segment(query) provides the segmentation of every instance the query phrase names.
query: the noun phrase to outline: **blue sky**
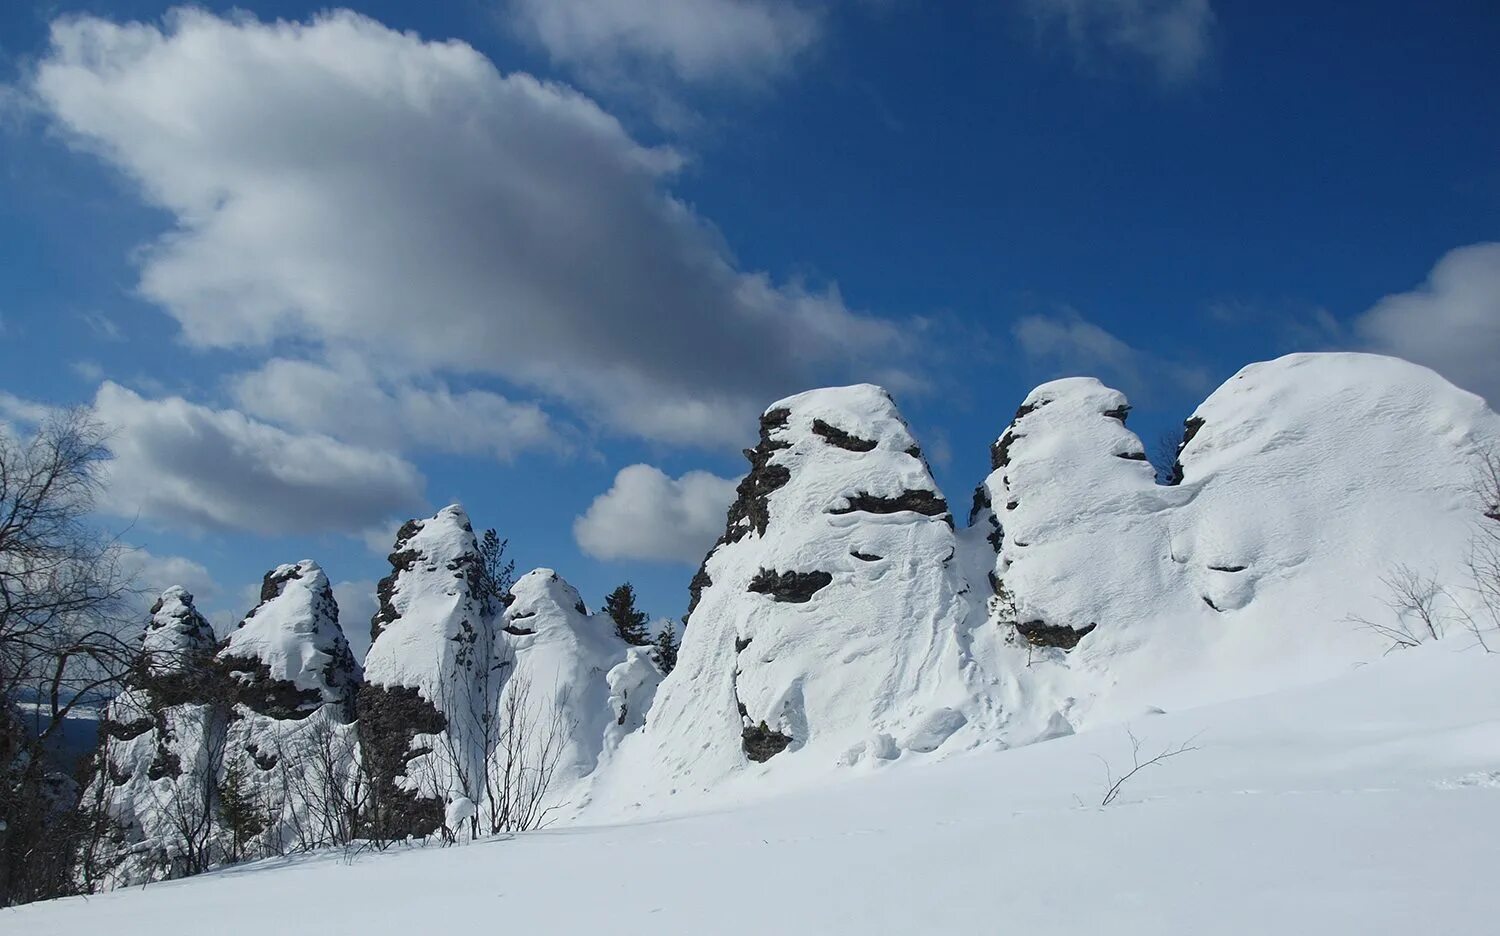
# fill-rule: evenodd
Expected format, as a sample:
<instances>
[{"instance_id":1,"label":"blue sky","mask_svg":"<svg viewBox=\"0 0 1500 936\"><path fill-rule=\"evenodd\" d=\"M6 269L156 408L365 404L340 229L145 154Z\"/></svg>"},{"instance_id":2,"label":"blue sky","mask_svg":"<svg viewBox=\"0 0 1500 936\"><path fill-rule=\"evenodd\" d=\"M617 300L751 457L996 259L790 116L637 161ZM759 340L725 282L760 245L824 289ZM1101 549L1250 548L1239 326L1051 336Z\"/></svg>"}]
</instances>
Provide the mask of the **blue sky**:
<instances>
[{"instance_id":1,"label":"blue sky","mask_svg":"<svg viewBox=\"0 0 1500 936\"><path fill-rule=\"evenodd\" d=\"M1500 11L1491 3L1266 4L1223 0L1075 0L926 4L905 0L469 0L448 4L377 2L330 14L302 3L209 3L183 13L157 2L17 3L0 8L0 421L23 426L42 406L90 403L116 434L105 523L128 526L150 585L183 578L222 622L245 612L264 569L308 556L323 563L358 617L398 520L461 499L479 527L498 526L522 568L553 565L596 606L612 585L630 578L653 615L680 615L693 566L717 531L758 411L778 397L822 384L869 380L891 387L956 505L987 472L987 450L1031 385L1058 375L1092 374L1129 393L1147 449L1240 365L1295 350L1364 349L1410 356L1495 402L1500 391L1500 119Z\"/></svg>"}]
</instances>

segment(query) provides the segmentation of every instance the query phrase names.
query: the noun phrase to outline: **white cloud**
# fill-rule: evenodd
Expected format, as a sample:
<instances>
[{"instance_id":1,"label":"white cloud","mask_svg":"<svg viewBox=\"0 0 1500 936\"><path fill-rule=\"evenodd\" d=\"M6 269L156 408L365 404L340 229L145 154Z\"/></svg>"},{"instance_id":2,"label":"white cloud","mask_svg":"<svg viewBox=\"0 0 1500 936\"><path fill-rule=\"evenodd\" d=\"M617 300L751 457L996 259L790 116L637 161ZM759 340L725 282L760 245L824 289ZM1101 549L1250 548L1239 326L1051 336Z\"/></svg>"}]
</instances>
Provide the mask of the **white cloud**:
<instances>
[{"instance_id":1,"label":"white cloud","mask_svg":"<svg viewBox=\"0 0 1500 936\"><path fill-rule=\"evenodd\" d=\"M1215 18L1209 0L1027 0L1026 5L1041 30L1061 29L1080 61L1093 62L1102 55L1138 59L1153 68L1165 83L1182 83L1194 77L1209 59L1212 49L1211 36Z\"/></svg>"},{"instance_id":2,"label":"white cloud","mask_svg":"<svg viewBox=\"0 0 1500 936\"><path fill-rule=\"evenodd\" d=\"M1195 392L1206 390L1211 380L1204 369L1170 361L1132 346L1108 331L1070 310L1058 316L1029 315L1017 320L1012 330L1013 336L1028 359L1059 374L1095 376L1120 385L1127 394L1144 397L1163 382Z\"/></svg>"},{"instance_id":3,"label":"white cloud","mask_svg":"<svg viewBox=\"0 0 1500 936\"><path fill-rule=\"evenodd\" d=\"M220 587L206 567L197 561L181 556L158 556L143 548L135 548L124 553L121 563L122 571L133 577L147 607L168 587L181 586L193 594L196 604L203 607L220 599L222 593Z\"/></svg>"},{"instance_id":4,"label":"white cloud","mask_svg":"<svg viewBox=\"0 0 1500 936\"><path fill-rule=\"evenodd\" d=\"M717 445L738 441L765 401L892 359L904 350L896 326L850 312L836 291L784 286L737 267L712 227L662 189L683 160L670 148L641 146L596 103L566 87L500 71L467 44L426 42L350 12L331 13L303 25L178 10L162 28L79 17L53 23L51 46L35 71L30 88L72 144L96 153L134 179L146 200L176 216L174 230L144 252L140 291L179 320L185 341L200 347L268 349L279 341L360 356L388 384L488 374L563 401L603 429L677 443Z\"/></svg>"},{"instance_id":5,"label":"white cloud","mask_svg":"<svg viewBox=\"0 0 1500 936\"><path fill-rule=\"evenodd\" d=\"M377 602L375 593L376 583L370 580L346 580L333 583L332 587L339 610L340 624L356 660L363 661L371 643L370 622L377 609Z\"/></svg>"},{"instance_id":6,"label":"white cloud","mask_svg":"<svg viewBox=\"0 0 1500 936\"><path fill-rule=\"evenodd\" d=\"M595 498L585 514L574 519L574 538L585 553L599 559L638 559L698 563L723 530L728 504L733 500L736 482L701 471L692 471L675 480L651 465L637 464L620 469L610 489Z\"/></svg>"},{"instance_id":7,"label":"white cloud","mask_svg":"<svg viewBox=\"0 0 1500 936\"><path fill-rule=\"evenodd\" d=\"M1438 261L1423 284L1411 291L1385 297L1356 321L1356 332L1371 349L1393 354L1433 368L1452 382L1486 398L1494 406L1500 406L1500 276L1500 243L1480 243L1451 250Z\"/></svg>"},{"instance_id":8,"label":"white cloud","mask_svg":"<svg viewBox=\"0 0 1500 936\"><path fill-rule=\"evenodd\" d=\"M8 392L0 391L0 419L21 425L32 426L42 423L55 411L52 407L18 397Z\"/></svg>"},{"instance_id":9,"label":"white cloud","mask_svg":"<svg viewBox=\"0 0 1500 936\"><path fill-rule=\"evenodd\" d=\"M555 62L576 68L585 76L602 79L643 69L664 71L676 79L688 83L759 83L783 74L818 39L821 16L809 5L788 0L509 0L507 16L516 32L540 45Z\"/></svg>"},{"instance_id":10,"label":"white cloud","mask_svg":"<svg viewBox=\"0 0 1500 936\"><path fill-rule=\"evenodd\" d=\"M338 442L323 435L293 433L255 421L234 410L215 410L174 397L150 400L109 381L99 387L94 403L95 416L110 430L109 446L113 454L105 471L104 507L111 512L200 529L236 529L267 533L354 532L390 517L423 510L423 479L413 466L395 456Z\"/></svg>"},{"instance_id":11,"label":"white cloud","mask_svg":"<svg viewBox=\"0 0 1500 936\"><path fill-rule=\"evenodd\" d=\"M443 384L422 388L406 382L387 390L358 361L346 360L336 367L307 361L276 358L232 380L232 391L240 407L250 414L298 430L319 432L339 439L393 449L420 449L459 454L488 454L505 461L526 450L567 451L570 445L548 417L536 404L513 402L498 394L481 390L453 393Z\"/></svg>"},{"instance_id":12,"label":"white cloud","mask_svg":"<svg viewBox=\"0 0 1500 936\"><path fill-rule=\"evenodd\" d=\"M104 373L103 367L96 362L88 360L78 360L70 363L69 368L74 374L87 383L95 384L102 380Z\"/></svg>"}]
</instances>

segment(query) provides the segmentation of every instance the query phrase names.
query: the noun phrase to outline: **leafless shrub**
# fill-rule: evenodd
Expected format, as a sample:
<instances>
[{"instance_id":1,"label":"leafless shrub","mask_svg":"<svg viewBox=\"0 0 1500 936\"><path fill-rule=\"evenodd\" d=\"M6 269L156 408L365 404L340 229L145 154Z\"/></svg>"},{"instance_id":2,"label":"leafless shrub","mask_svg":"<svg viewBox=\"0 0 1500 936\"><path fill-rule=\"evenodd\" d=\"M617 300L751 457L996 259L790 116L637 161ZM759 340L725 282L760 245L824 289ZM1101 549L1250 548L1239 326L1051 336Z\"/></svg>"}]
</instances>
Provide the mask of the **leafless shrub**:
<instances>
[{"instance_id":1,"label":"leafless shrub","mask_svg":"<svg viewBox=\"0 0 1500 936\"><path fill-rule=\"evenodd\" d=\"M1125 784L1141 771L1187 753L1198 750L1191 739L1183 744L1169 747L1150 757L1142 759L1141 749L1143 742L1127 726L1127 735L1131 743L1132 767L1117 777L1108 761L1100 757L1105 773L1106 789L1100 803L1101 807L1109 806L1117 800Z\"/></svg>"},{"instance_id":2,"label":"leafless shrub","mask_svg":"<svg viewBox=\"0 0 1500 936\"><path fill-rule=\"evenodd\" d=\"M1420 573L1406 565L1396 565L1381 580L1387 590L1386 604L1392 616L1386 620L1377 620L1352 614L1347 620L1361 628L1368 630L1391 642L1390 649L1415 647L1428 640L1441 639L1457 605L1435 576Z\"/></svg>"}]
</instances>

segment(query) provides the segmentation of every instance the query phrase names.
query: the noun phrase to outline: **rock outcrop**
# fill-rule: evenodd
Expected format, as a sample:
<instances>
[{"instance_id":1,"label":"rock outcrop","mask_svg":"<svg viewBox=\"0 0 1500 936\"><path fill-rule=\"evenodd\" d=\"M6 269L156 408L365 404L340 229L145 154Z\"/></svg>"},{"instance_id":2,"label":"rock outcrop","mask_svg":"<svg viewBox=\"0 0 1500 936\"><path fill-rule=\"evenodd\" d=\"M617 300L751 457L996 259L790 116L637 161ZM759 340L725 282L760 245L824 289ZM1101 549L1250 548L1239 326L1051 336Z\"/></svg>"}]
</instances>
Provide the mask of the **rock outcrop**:
<instances>
[{"instance_id":1,"label":"rock outcrop","mask_svg":"<svg viewBox=\"0 0 1500 936\"><path fill-rule=\"evenodd\" d=\"M345 791L355 780L357 746L353 721L361 673L340 627L338 609L328 578L317 563L307 560L274 568L264 576L260 602L222 642L216 658L217 669L223 674L229 705L222 771L234 777L242 795L256 803L258 833L240 846L248 854L271 853L289 843L307 847L337 839L349 830L331 827L351 821L337 813Z\"/></svg>"},{"instance_id":2,"label":"rock outcrop","mask_svg":"<svg viewBox=\"0 0 1500 936\"><path fill-rule=\"evenodd\" d=\"M195 607L192 594L179 586L165 590L151 608L138 659L124 689L109 703L103 715L94 775L83 795L80 806L107 830L106 837L88 854L89 871L102 886L158 880L185 874L195 863L198 848L212 849L211 842L186 841L179 829L209 808L203 777L211 777L222 742L222 710L215 702L221 682L213 663L215 640L212 628Z\"/></svg>"},{"instance_id":3,"label":"rock outcrop","mask_svg":"<svg viewBox=\"0 0 1500 936\"><path fill-rule=\"evenodd\" d=\"M380 805L375 820L387 835L427 835L442 825L448 803L471 794L486 772L486 714L494 711L502 679L494 665L497 609L486 599L482 585L483 568L473 529L463 508L452 504L426 520L411 520L400 528L390 557L391 571L378 585L379 608L372 621L372 644L365 661L365 683L359 690L357 704L362 749L377 787Z\"/></svg>"},{"instance_id":4,"label":"rock outcrop","mask_svg":"<svg viewBox=\"0 0 1500 936\"><path fill-rule=\"evenodd\" d=\"M231 678L237 702L259 715L280 720L303 718L325 705L335 706L344 721L352 721L356 691L362 675L339 624L338 609L328 577L314 561L279 566L265 575L259 603L227 638L217 655L218 664Z\"/></svg>"}]
</instances>

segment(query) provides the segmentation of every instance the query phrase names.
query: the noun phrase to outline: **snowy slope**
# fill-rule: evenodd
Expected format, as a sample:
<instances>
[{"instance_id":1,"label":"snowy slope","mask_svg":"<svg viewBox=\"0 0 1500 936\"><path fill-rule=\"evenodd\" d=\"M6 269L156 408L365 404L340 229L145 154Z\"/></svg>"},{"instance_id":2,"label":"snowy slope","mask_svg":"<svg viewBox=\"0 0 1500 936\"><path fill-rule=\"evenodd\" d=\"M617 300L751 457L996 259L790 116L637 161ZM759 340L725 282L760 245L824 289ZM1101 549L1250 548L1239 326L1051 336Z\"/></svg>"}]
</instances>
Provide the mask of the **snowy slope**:
<instances>
[{"instance_id":1,"label":"snowy slope","mask_svg":"<svg viewBox=\"0 0 1500 936\"><path fill-rule=\"evenodd\" d=\"M1076 726L1112 722L1154 706L1173 708L1278 688L1337 673L1386 649L1384 641L1348 622L1351 615L1387 615L1384 576L1403 564L1457 586L1478 510L1470 490L1477 455L1500 444L1500 420L1481 401L1425 369L1396 359L1364 354L1301 354L1246 367L1206 400L1188 421L1191 437L1180 454L1181 483L1157 485L1138 439L1125 426L1125 397L1086 377L1052 382L1034 390L994 449L995 471L987 478L976 526L1001 547L991 570L999 593L988 605L990 625L1012 636L995 650L1021 682L1019 700L1037 718L1051 708Z\"/></svg>"},{"instance_id":2,"label":"snowy slope","mask_svg":"<svg viewBox=\"0 0 1500 936\"><path fill-rule=\"evenodd\" d=\"M1277 694L1133 721L1146 753L1191 739L1199 749L1137 775L1114 805L1101 809L1104 758L1118 770L1131 756L1123 728L1104 729L1011 751L982 752L913 769L849 778L828 789L787 795L776 801L650 823L557 829L458 848L268 862L188 880L4 911L0 925L27 934L147 936L205 926L223 936L303 931L311 920L332 935L429 932L438 920L452 930L504 926L527 932L642 934L885 933L1171 934L1358 933L1489 933L1500 914L1500 894L1492 885L1500 793L1500 660L1451 641L1385 657L1334 681Z\"/></svg>"}]
</instances>

